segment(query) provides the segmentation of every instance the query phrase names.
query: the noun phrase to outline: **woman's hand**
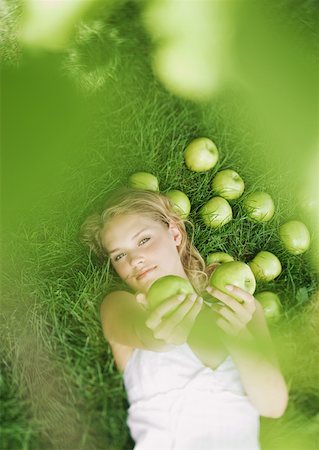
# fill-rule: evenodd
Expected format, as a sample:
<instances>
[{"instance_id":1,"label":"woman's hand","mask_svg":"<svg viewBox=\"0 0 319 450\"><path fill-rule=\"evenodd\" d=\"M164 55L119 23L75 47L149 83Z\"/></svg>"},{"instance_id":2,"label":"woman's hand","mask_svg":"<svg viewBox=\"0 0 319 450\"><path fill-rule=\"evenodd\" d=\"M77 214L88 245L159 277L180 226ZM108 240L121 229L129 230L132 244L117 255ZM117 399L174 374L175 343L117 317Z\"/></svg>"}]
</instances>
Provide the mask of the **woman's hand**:
<instances>
[{"instance_id":1,"label":"woman's hand","mask_svg":"<svg viewBox=\"0 0 319 450\"><path fill-rule=\"evenodd\" d=\"M150 311L145 323L148 328L152 331L155 338L165 341L167 344L180 345L186 342L195 320L201 309L204 300L195 293L188 295L181 295L175 296L166 300L155 308L154 310ZM147 310L147 302L145 294L138 294L136 297L137 301Z\"/></svg>"},{"instance_id":2,"label":"woman's hand","mask_svg":"<svg viewBox=\"0 0 319 450\"><path fill-rule=\"evenodd\" d=\"M246 325L250 322L256 309L256 300L252 295L240 288L232 285L226 286L229 291L229 295L213 287L208 287L206 290L209 294L221 302L225 304L225 306L214 306L211 308L221 316L216 320L216 324L228 335L233 336L237 336L247 331Z\"/></svg>"}]
</instances>

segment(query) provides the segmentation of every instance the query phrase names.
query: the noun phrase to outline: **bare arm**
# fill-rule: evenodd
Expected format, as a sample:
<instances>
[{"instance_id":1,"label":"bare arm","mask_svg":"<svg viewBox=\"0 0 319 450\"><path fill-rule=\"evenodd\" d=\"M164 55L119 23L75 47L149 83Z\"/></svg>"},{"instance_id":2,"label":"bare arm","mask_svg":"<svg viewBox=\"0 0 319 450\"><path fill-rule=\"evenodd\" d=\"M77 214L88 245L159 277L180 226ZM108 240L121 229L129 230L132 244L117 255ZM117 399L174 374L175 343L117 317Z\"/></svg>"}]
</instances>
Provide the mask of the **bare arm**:
<instances>
[{"instance_id":1,"label":"bare arm","mask_svg":"<svg viewBox=\"0 0 319 450\"><path fill-rule=\"evenodd\" d=\"M104 298L100 308L100 316L104 335L107 341L111 343L113 342L134 348L146 349L156 351L166 351L173 347L160 339L156 339L151 331L145 324L147 317L147 313L136 301L134 295L126 291L117 291L109 294Z\"/></svg>"},{"instance_id":2,"label":"bare arm","mask_svg":"<svg viewBox=\"0 0 319 450\"><path fill-rule=\"evenodd\" d=\"M211 308L204 303L202 308L196 319L196 320L188 337L187 342L191 349L202 362L205 366L215 369L225 358L229 353L222 340L222 335L221 331L216 324L216 320L218 316Z\"/></svg>"},{"instance_id":3,"label":"bare arm","mask_svg":"<svg viewBox=\"0 0 319 450\"><path fill-rule=\"evenodd\" d=\"M186 342L187 337L202 306L202 299L195 294L185 295L177 295L166 300L151 311L147 311L139 304L134 296L126 291L117 291L106 296L101 306L101 318L104 335L107 340L111 343L113 342L135 348L139 348L157 351L169 351L175 345L179 345Z\"/></svg>"},{"instance_id":4,"label":"bare arm","mask_svg":"<svg viewBox=\"0 0 319 450\"><path fill-rule=\"evenodd\" d=\"M272 418L277 418L283 415L288 403L288 390L276 357L265 320L262 307L258 304L250 327L241 334L240 339L240 343L233 341L229 341L226 345L231 355L239 370L243 385L251 401L258 410L261 415ZM258 326L257 335L251 330Z\"/></svg>"},{"instance_id":5,"label":"bare arm","mask_svg":"<svg viewBox=\"0 0 319 450\"><path fill-rule=\"evenodd\" d=\"M234 288L232 294L245 301L243 305L233 298L213 288L213 295L227 305L219 309L221 316L218 323L224 331L224 342L238 368L243 385L252 403L262 416L277 418L283 414L287 406L288 398L288 390L279 366L262 307L254 297L239 288ZM250 305L253 309L249 316L249 309L246 305Z\"/></svg>"}]
</instances>

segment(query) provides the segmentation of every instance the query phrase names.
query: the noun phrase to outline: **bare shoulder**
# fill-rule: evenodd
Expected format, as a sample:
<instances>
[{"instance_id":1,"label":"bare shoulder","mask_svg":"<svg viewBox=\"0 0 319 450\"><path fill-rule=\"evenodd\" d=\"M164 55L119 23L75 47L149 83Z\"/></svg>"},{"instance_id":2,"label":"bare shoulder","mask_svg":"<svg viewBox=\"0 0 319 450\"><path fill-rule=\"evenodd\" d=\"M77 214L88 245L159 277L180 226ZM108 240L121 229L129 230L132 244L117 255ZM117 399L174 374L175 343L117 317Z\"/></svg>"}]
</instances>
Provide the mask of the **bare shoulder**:
<instances>
[{"instance_id":1,"label":"bare shoulder","mask_svg":"<svg viewBox=\"0 0 319 450\"><path fill-rule=\"evenodd\" d=\"M135 298L133 294L129 293L128 291L120 290L118 291L114 291L107 294L104 298L101 304L101 310L102 308L104 309L110 305L114 303L112 302L125 298L129 298L133 299Z\"/></svg>"},{"instance_id":2,"label":"bare shoulder","mask_svg":"<svg viewBox=\"0 0 319 450\"><path fill-rule=\"evenodd\" d=\"M134 295L126 291L113 291L105 296L100 306L100 317L105 338L109 342L116 342L113 337L114 332L116 328L121 326L120 318L125 318L128 312L135 308L136 303Z\"/></svg>"},{"instance_id":3,"label":"bare shoulder","mask_svg":"<svg viewBox=\"0 0 319 450\"><path fill-rule=\"evenodd\" d=\"M114 291L106 295L103 300L100 306L100 314L102 322L106 319L111 317L119 312L123 313L123 310L131 310L135 309L139 306L136 301L135 297L132 293L122 290L124 291Z\"/></svg>"},{"instance_id":4,"label":"bare shoulder","mask_svg":"<svg viewBox=\"0 0 319 450\"><path fill-rule=\"evenodd\" d=\"M125 297L127 297L127 296L135 298L133 294L127 291L112 291L114 292L109 292L104 298L101 304L101 306L106 303L114 299Z\"/></svg>"}]
</instances>

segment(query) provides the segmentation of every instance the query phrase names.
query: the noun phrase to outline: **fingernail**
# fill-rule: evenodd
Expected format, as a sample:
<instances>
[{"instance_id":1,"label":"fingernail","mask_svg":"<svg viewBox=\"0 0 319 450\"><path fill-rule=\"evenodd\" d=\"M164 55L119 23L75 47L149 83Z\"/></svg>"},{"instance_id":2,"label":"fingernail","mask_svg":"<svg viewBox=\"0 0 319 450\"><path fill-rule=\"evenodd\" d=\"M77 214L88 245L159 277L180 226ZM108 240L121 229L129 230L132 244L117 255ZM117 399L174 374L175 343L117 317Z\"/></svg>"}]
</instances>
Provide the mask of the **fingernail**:
<instances>
[{"instance_id":1,"label":"fingernail","mask_svg":"<svg viewBox=\"0 0 319 450\"><path fill-rule=\"evenodd\" d=\"M233 286L231 285L226 285L226 289L230 291L234 290L233 289Z\"/></svg>"}]
</instances>

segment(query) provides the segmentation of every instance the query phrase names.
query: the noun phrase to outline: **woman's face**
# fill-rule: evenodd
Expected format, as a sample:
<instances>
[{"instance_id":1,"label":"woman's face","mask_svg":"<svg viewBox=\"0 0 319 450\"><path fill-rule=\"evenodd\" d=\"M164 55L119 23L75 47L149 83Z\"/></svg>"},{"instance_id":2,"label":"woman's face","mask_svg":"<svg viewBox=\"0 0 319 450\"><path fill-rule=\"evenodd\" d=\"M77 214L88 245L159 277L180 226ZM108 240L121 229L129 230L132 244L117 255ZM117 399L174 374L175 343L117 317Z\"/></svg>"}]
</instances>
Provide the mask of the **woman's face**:
<instances>
[{"instance_id":1,"label":"woman's face","mask_svg":"<svg viewBox=\"0 0 319 450\"><path fill-rule=\"evenodd\" d=\"M178 248L181 242L181 234L175 224L166 225L162 222L156 221L146 216L135 214L128 214L115 217L105 226L101 233L102 243L111 259L113 267L126 284L135 291L147 292L151 284L160 277L167 275L176 275L187 278L180 259Z\"/></svg>"}]
</instances>

